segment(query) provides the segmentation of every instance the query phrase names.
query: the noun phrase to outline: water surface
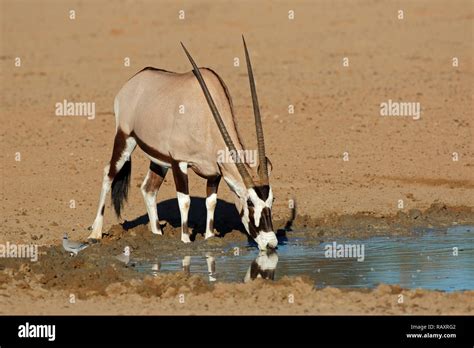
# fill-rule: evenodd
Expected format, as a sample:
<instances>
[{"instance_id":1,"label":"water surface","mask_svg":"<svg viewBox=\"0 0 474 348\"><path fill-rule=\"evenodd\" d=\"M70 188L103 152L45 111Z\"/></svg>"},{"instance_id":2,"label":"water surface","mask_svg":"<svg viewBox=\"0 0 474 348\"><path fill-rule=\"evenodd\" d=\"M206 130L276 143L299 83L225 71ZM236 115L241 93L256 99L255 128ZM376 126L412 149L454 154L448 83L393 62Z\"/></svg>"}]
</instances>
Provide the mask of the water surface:
<instances>
[{"instance_id":1,"label":"water surface","mask_svg":"<svg viewBox=\"0 0 474 348\"><path fill-rule=\"evenodd\" d=\"M315 287L331 286L341 288L375 288L379 283L398 284L404 288L418 288L451 291L474 289L474 226L458 226L441 229L418 229L411 236L375 237L360 240L336 238L326 240L318 245L307 243L303 239L293 238L288 232L288 240L278 247L277 254L260 253L256 248L245 245L235 245L248 251L237 256L231 255L208 254L202 256L189 256L178 259L155 261L146 260L138 262L136 266L138 271L154 274L161 272L186 272L208 276L210 281L238 282L260 276L278 279L284 276L294 276L305 275L314 280ZM338 245L354 245L364 249L363 261L357 261L357 257L328 257L327 246L334 242Z\"/></svg>"}]
</instances>

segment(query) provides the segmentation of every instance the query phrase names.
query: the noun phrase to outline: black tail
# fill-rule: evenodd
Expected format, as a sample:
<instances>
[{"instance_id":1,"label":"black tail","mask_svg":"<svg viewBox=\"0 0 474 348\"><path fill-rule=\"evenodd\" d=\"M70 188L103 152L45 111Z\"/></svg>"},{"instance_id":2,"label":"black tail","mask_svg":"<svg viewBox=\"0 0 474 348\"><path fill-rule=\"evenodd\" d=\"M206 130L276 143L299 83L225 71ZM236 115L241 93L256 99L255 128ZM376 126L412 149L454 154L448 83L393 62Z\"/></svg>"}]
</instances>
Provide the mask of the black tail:
<instances>
[{"instance_id":1,"label":"black tail","mask_svg":"<svg viewBox=\"0 0 474 348\"><path fill-rule=\"evenodd\" d=\"M115 176L111 188L111 194L112 200L117 217L121 217L121 210L124 205L124 201L127 201L128 195L128 191L130 182L131 168L131 159L127 160L119 172Z\"/></svg>"}]
</instances>

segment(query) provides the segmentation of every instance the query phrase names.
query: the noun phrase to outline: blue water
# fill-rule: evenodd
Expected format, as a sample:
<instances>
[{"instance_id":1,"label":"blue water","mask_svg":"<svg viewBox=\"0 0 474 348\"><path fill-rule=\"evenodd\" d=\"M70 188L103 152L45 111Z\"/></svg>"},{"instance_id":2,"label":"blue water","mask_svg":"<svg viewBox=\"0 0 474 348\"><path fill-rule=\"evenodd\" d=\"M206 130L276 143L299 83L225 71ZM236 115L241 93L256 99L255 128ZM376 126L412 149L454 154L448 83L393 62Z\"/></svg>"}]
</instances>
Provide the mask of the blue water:
<instances>
[{"instance_id":1,"label":"blue water","mask_svg":"<svg viewBox=\"0 0 474 348\"><path fill-rule=\"evenodd\" d=\"M286 275L291 276L305 275L314 280L315 287L360 288L375 288L379 283L397 284L404 288L412 288L433 289L447 291L474 290L474 226L457 226L443 229L419 229L410 236L398 237L375 237L358 240L337 238L329 239L318 245L306 246L304 240L293 238L288 232L288 241L278 247L276 259L274 255L270 261L255 249L245 245L237 246L247 251L237 256L214 254L215 273L209 266L209 255L187 257L184 264L191 263L185 269L192 274L198 274L209 276L211 281L243 281L251 264L258 256L264 270L267 267L274 270L274 279L278 279ZM139 271L154 274L161 272L183 272L183 259L157 262L138 262L136 267ZM345 244L364 246L364 258L361 262L347 254L340 258L327 257L325 247L334 242L338 245Z\"/></svg>"}]
</instances>

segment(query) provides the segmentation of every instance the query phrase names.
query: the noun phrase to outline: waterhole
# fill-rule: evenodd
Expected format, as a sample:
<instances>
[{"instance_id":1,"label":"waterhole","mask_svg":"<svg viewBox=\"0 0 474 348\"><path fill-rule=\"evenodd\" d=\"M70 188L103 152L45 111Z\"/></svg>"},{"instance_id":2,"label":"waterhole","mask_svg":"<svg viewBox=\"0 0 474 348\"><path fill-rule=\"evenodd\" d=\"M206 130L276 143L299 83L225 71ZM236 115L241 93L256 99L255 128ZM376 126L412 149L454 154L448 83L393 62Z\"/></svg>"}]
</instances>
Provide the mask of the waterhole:
<instances>
[{"instance_id":1,"label":"waterhole","mask_svg":"<svg viewBox=\"0 0 474 348\"><path fill-rule=\"evenodd\" d=\"M428 228L415 230L410 236L399 236L373 237L365 239L326 239L316 242L294 237L290 231L287 235L287 239L279 245L277 251L272 253L260 252L254 247L244 243L231 246L227 252L198 255L184 255L180 258L148 260L135 260L135 267L137 271L153 275L166 272L184 272L203 275L211 281L235 282L250 281L255 278L278 279L284 276L307 276L313 280L315 287L360 288L373 288L382 283L389 284L397 284L404 288L418 288L447 291L474 290L474 226L454 226L456 227L434 229Z\"/></svg>"}]
</instances>

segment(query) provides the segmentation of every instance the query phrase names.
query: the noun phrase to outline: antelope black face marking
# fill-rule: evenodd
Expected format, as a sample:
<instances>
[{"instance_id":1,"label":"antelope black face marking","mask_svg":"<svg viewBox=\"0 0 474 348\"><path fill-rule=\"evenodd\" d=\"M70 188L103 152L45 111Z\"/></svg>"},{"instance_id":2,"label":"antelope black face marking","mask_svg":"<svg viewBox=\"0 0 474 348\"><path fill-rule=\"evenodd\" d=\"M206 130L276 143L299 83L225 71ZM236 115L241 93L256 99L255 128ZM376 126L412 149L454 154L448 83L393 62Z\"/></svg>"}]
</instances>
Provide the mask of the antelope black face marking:
<instances>
[{"instance_id":1,"label":"antelope black face marking","mask_svg":"<svg viewBox=\"0 0 474 348\"><path fill-rule=\"evenodd\" d=\"M246 203L248 214L248 226L250 233L259 246L260 250L265 250L267 247L271 249L276 248L278 241L273 229L271 212L273 201L273 194L270 185L265 185L263 186L259 186L248 190L248 199Z\"/></svg>"}]
</instances>

